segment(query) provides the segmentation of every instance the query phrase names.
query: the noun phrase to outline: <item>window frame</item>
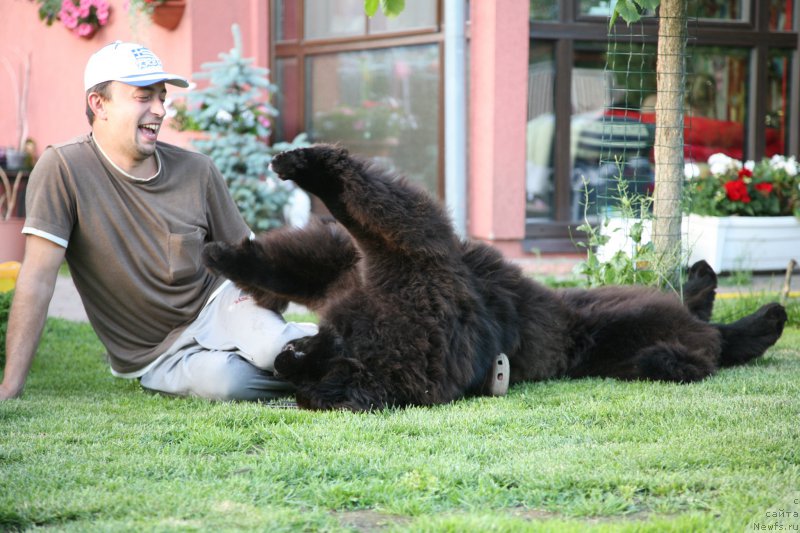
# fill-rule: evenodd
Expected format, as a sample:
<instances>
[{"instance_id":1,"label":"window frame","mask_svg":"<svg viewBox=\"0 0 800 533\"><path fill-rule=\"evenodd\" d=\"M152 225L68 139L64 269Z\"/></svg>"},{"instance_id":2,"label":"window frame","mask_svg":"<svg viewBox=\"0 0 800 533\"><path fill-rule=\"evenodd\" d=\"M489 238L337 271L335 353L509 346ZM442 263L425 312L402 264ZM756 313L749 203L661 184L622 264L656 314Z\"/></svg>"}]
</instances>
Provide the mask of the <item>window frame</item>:
<instances>
[{"instance_id":1,"label":"window frame","mask_svg":"<svg viewBox=\"0 0 800 533\"><path fill-rule=\"evenodd\" d=\"M270 48L270 70L274 73L274 67L280 59L296 59L298 66L298 79L299 93L296 99L300 108L293 111L298 118L297 132L305 132L308 90L306 76L308 58L319 55L431 44L436 44L441 59L439 64L438 117L438 143L440 148L436 164L437 182L437 193L440 198L444 198L444 55L443 0L436 0L436 25L417 29L392 32L384 31L373 34L366 33L362 35L321 39L304 39L305 2L301 0L286 0L297 2L297 12L295 33L299 38L280 41L276 38L272 40ZM277 18L275 14L276 0L270 0L268 4L269 15L271 24L270 34L277 37ZM365 28L368 32L369 18L365 15Z\"/></svg>"},{"instance_id":2,"label":"window frame","mask_svg":"<svg viewBox=\"0 0 800 533\"><path fill-rule=\"evenodd\" d=\"M579 14L579 0L562 2L557 21L530 20L529 45L538 41L553 43L555 51L554 109L556 116L553 161L554 188L553 219L548 221L526 221L524 249L530 251L567 253L576 251L574 242L581 239L577 227L582 223L570 220L571 191L569 177L571 169L570 138L571 96L571 75L576 41L606 41L608 37L608 19ZM754 0L744 0L743 11L750 17L743 20L721 21L708 19L690 20L688 27L689 46L734 46L750 48L749 93L746 119L745 158L759 160L766 152L766 122L756 118L766 116L766 98L769 50L775 48L790 49L793 80L797 80L791 85L788 105L792 112L787 123L787 153L796 155L800 154L800 48L798 33L800 23L800 1L795 0L793 31L770 31L769 26L769 2ZM641 24L642 37L634 43L656 44L658 31L657 18L645 18ZM625 35L625 21L618 21L616 27L620 34Z\"/></svg>"}]
</instances>

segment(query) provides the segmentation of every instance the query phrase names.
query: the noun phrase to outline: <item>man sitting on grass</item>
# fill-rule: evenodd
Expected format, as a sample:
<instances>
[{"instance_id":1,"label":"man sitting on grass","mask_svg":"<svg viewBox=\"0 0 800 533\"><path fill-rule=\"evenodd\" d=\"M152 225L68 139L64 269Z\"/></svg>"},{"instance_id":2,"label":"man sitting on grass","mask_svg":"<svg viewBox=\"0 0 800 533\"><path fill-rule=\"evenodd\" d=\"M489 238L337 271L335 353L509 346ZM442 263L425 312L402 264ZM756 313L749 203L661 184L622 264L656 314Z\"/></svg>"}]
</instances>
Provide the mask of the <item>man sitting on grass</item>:
<instances>
[{"instance_id":1,"label":"man sitting on grass","mask_svg":"<svg viewBox=\"0 0 800 533\"><path fill-rule=\"evenodd\" d=\"M165 115L166 84L187 88L187 79L165 72L158 57L141 45L116 41L92 55L85 69L86 111L92 133L47 149L31 173L26 198L26 251L9 318L6 347L7 358L0 390L0 400L20 396L42 333L60 264L66 259L92 325L107 350L112 373L122 378L139 378L144 388L168 394L224 400L254 400L274 398L291 392L291 385L273 376L273 359L288 341L317 332L314 325L286 323L280 315L260 307L228 281L209 273L200 262L204 243L212 241L237 241L252 235L233 202L222 177L208 157L156 141Z\"/></svg>"}]
</instances>

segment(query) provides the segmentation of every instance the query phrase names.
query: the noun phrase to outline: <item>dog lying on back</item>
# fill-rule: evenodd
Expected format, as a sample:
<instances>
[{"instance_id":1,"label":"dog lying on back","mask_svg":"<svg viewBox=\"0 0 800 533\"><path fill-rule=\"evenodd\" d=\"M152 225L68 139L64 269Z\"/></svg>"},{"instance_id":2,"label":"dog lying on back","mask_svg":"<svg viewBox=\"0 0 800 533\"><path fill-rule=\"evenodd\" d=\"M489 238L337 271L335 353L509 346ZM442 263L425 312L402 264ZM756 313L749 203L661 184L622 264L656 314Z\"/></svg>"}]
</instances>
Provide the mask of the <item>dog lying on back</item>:
<instances>
[{"instance_id":1,"label":"dog lying on back","mask_svg":"<svg viewBox=\"0 0 800 533\"><path fill-rule=\"evenodd\" d=\"M373 164L351 157L343 148L321 145L281 153L271 165L282 179L290 180L322 201L338 223L315 222L302 229L280 229L237 244L211 243L203 250L207 266L252 293L262 305L273 307L289 300L308 306L320 316L319 334L294 341L275 360L275 373L297 385L297 403L303 408L367 410L395 406L443 404L468 395L488 394L493 364L499 353L507 354L513 383L564 377L610 377L629 380L699 381L723 367L741 364L760 356L780 338L787 316L782 306L770 303L748 317L727 325L709 324L716 288L716 275L704 261L693 266L685 290L685 306L675 295L648 288L611 286L588 290L552 290L531 280L487 244L458 239L443 208L425 192Z\"/></svg>"}]
</instances>

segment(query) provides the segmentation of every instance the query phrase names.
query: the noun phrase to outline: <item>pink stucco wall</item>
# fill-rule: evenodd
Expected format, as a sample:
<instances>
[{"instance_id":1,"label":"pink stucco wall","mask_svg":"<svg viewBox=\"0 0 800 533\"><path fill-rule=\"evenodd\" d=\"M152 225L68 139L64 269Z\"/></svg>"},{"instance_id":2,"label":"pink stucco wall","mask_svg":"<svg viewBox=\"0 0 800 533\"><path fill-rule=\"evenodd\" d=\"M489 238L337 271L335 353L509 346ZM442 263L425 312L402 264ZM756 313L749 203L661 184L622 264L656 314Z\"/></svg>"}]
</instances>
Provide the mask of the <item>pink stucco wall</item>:
<instances>
[{"instance_id":1,"label":"pink stucco wall","mask_svg":"<svg viewBox=\"0 0 800 533\"><path fill-rule=\"evenodd\" d=\"M7 59L15 69L19 69L27 54L31 56L31 73L28 112L29 135L37 144L39 151L49 144L63 141L88 131L89 127L84 114L83 70L87 59L95 50L116 39L139 42L153 49L170 71L189 77L206 61L216 60L219 53L232 47L231 24L238 23L242 31L245 54L255 58L261 67L267 64L268 42L266 3L256 0L230 0L223 2L208 0L188 0L184 16L177 29L170 31L145 21L133 29L122 0L110 0L112 8L110 22L89 40L75 36L58 22L49 27L38 19L36 3L25 0L3 0L0 22L0 60ZM17 118L14 105L15 89L5 68L0 65L0 146L16 145ZM183 135L165 127L160 138L169 142L185 144Z\"/></svg>"},{"instance_id":2,"label":"pink stucco wall","mask_svg":"<svg viewBox=\"0 0 800 533\"><path fill-rule=\"evenodd\" d=\"M470 170L469 203L469 235L491 242L509 256L521 255L520 241L525 235L525 151L529 10L529 2L521 0L472 1L471 21L472 33L470 48L471 65L469 166Z\"/></svg>"}]
</instances>

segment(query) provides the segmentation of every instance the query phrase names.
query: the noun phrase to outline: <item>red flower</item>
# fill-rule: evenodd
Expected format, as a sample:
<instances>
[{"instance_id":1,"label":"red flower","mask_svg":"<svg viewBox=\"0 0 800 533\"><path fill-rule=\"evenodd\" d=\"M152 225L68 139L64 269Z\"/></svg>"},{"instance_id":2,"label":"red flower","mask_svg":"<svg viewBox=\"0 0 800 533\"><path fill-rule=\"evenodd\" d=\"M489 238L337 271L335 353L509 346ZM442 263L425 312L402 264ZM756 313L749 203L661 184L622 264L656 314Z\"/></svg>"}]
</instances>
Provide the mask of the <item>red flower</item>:
<instances>
[{"instance_id":1,"label":"red flower","mask_svg":"<svg viewBox=\"0 0 800 533\"><path fill-rule=\"evenodd\" d=\"M752 177L753 175L752 171L746 168L743 168L738 171L738 177L740 180L746 177Z\"/></svg>"},{"instance_id":2,"label":"red flower","mask_svg":"<svg viewBox=\"0 0 800 533\"><path fill-rule=\"evenodd\" d=\"M770 183L759 183L755 185L755 189L757 190L766 196L767 196L771 193L773 189L773 185Z\"/></svg>"},{"instance_id":3,"label":"red flower","mask_svg":"<svg viewBox=\"0 0 800 533\"><path fill-rule=\"evenodd\" d=\"M746 184L740 180L733 180L725 183L725 187L727 196L730 200L736 202L749 203L751 200L748 193Z\"/></svg>"}]
</instances>

